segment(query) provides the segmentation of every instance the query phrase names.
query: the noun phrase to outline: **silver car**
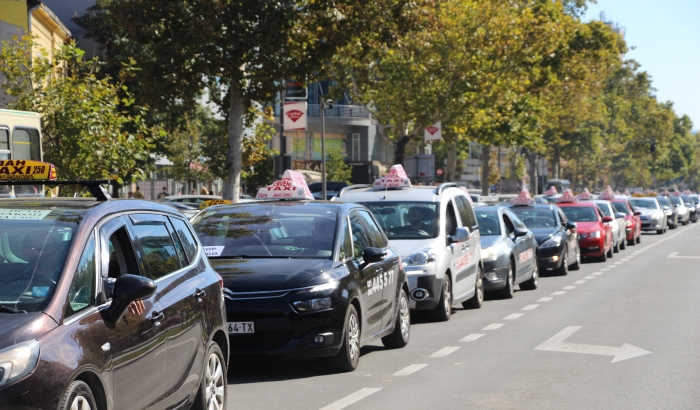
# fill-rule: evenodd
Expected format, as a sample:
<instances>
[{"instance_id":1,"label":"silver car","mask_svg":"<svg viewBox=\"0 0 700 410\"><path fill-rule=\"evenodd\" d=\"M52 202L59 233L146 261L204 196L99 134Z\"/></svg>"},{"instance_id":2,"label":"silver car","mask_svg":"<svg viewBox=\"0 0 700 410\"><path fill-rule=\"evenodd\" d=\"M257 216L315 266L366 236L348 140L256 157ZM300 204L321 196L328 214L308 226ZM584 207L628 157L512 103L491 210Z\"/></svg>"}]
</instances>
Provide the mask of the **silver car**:
<instances>
[{"instance_id":1,"label":"silver car","mask_svg":"<svg viewBox=\"0 0 700 410\"><path fill-rule=\"evenodd\" d=\"M642 223L642 231L656 231L658 235L665 233L668 226L666 210L663 209L656 197L632 197L628 200L633 207L633 210L641 212L640 218Z\"/></svg>"},{"instance_id":2,"label":"silver car","mask_svg":"<svg viewBox=\"0 0 700 410\"><path fill-rule=\"evenodd\" d=\"M437 187L407 187L394 189L374 188L366 185L346 187L332 201L361 203L371 209L390 240L392 245L400 253L409 281L411 310L430 310L436 321L449 321L453 304L460 303L467 308L479 308L483 301L483 268L478 224L470 201L465 192L454 183L444 183Z\"/></svg>"},{"instance_id":3,"label":"silver car","mask_svg":"<svg viewBox=\"0 0 700 410\"><path fill-rule=\"evenodd\" d=\"M616 253L626 248L626 227L625 214L620 212L616 212L608 200L596 200L594 201L603 214L603 216L610 216L615 219L609 223L612 227L613 245L613 251Z\"/></svg>"}]
</instances>

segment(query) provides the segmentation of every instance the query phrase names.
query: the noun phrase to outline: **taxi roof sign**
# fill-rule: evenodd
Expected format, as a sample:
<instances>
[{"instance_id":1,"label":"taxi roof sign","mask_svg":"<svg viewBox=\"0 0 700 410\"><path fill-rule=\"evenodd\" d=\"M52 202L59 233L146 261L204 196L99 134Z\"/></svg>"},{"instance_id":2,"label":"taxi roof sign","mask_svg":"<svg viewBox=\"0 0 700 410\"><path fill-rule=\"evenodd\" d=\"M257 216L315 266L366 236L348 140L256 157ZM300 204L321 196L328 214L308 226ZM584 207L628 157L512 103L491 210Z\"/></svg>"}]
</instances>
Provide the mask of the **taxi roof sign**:
<instances>
[{"instance_id":1,"label":"taxi roof sign","mask_svg":"<svg viewBox=\"0 0 700 410\"><path fill-rule=\"evenodd\" d=\"M594 198L588 189L589 188L584 188L584 191L577 195L578 200L591 200Z\"/></svg>"},{"instance_id":2,"label":"taxi roof sign","mask_svg":"<svg viewBox=\"0 0 700 410\"><path fill-rule=\"evenodd\" d=\"M314 200L314 198L310 191L302 174L298 171L286 170L283 175L282 179L274 182L272 185L261 188L256 195L256 199L284 199L307 200Z\"/></svg>"},{"instance_id":3,"label":"taxi roof sign","mask_svg":"<svg viewBox=\"0 0 700 410\"><path fill-rule=\"evenodd\" d=\"M624 195L629 196L630 196L630 192L626 189L624 192Z\"/></svg>"},{"instance_id":4,"label":"taxi roof sign","mask_svg":"<svg viewBox=\"0 0 700 410\"><path fill-rule=\"evenodd\" d=\"M550 196L557 195L558 193L558 192L555 186L551 186L545 193L545 195Z\"/></svg>"},{"instance_id":5,"label":"taxi roof sign","mask_svg":"<svg viewBox=\"0 0 700 410\"><path fill-rule=\"evenodd\" d=\"M510 203L516 205L530 205L535 203L534 199L531 197L529 192L527 189L523 189L517 197L510 200Z\"/></svg>"},{"instance_id":6,"label":"taxi roof sign","mask_svg":"<svg viewBox=\"0 0 700 410\"><path fill-rule=\"evenodd\" d=\"M683 194L688 195L690 195L692 192L688 189L687 189L683 191Z\"/></svg>"},{"instance_id":7,"label":"taxi roof sign","mask_svg":"<svg viewBox=\"0 0 700 410\"><path fill-rule=\"evenodd\" d=\"M567 189L563 194L558 200L557 202L560 203L573 203L578 202L578 197L574 196L572 191L570 190L572 189Z\"/></svg>"},{"instance_id":8,"label":"taxi roof sign","mask_svg":"<svg viewBox=\"0 0 700 410\"><path fill-rule=\"evenodd\" d=\"M660 194L660 195L669 196L672 194L667 190L669 189L664 189Z\"/></svg>"},{"instance_id":9,"label":"taxi roof sign","mask_svg":"<svg viewBox=\"0 0 700 410\"><path fill-rule=\"evenodd\" d=\"M201 210L213 205L232 204L233 202L229 200L221 199L214 199L210 200L204 201L199 204L199 209Z\"/></svg>"},{"instance_id":10,"label":"taxi roof sign","mask_svg":"<svg viewBox=\"0 0 700 410\"><path fill-rule=\"evenodd\" d=\"M615 195L613 193L611 188L609 186L607 189L602 192L601 193L598 197L599 199L606 200L611 200L615 199Z\"/></svg>"},{"instance_id":11,"label":"taxi roof sign","mask_svg":"<svg viewBox=\"0 0 700 410\"><path fill-rule=\"evenodd\" d=\"M375 180L373 188L406 188L412 186L411 182L406 173L402 165L398 164L392 166L388 174Z\"/></svg>"},{"instance_id":12,"label":"taxi roof sign","mask_svg":"<svg viewBox=\"0 0 700 410\"><path fill-rule=\"evenodd\" d=\"M0 181L49 181L57 179L57 174L54 165L49 163L31 160L0 160Z\"/></svg>"}]
</instances>

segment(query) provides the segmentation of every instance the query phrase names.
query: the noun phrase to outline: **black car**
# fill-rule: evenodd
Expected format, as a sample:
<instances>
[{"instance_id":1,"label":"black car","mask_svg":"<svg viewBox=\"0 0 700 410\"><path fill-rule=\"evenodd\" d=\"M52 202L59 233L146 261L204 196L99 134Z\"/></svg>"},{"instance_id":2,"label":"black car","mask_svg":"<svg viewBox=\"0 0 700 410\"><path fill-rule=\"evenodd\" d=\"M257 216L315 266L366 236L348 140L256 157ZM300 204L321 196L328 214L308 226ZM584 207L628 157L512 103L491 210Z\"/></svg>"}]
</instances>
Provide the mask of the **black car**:
<instances>
[{"instance_id":1,"label":"black car","mask_svg":"<svg viewBox=\"0 0 700 410\"><path fill-rule=\"evenodd\" d=\"M511 205L511 211L516 214L529 230L533 232L539 245L539 264L540 270L553 270L561 274L566 274L570 270L579 270L581 258L576 228L576 223L569 221L559 207L553 204L533 204L531 205Z\"/></svg>"},{"instance_id":2,"label":"black car","mask_svg":"<svg viewBox=\"0 0 700 410\"><path fill-rule=\"evenodd\" d=\"M83 198L0 199L0 373L0 409L105 409L180 408L225 409L228 348L222 283L206 257L187 220L174 208L155 202L139 200L111 200L103 196L102 200Z\"/></svg>"},{"instance_id":3,"label":"black car","mask_svg":"<svg viewBox=\"0 0 700 410\"><path fill-rule=\"evenodd\" d=\"M515 285L519 285L522 290L533 290L537 288L539 276L538 272L538 244L533 235L518 218L508 208L501 206L481 206L474 209L479 227L481 247L481 257L484 267L484 290L489 291L497 291L502 298L513 298Z\"/></svg>"},{"instance_id":4,"label":"black car","mask_svg":"<svg viewBox=\"0 0 700 410\"><path fill-rule=\"evenodd\" d=\"M386 347L397 348L405 346L409 341L410 321L407 280L398 254L392 247L370 211L361 205L336 202L303 201L277 201L215 206L207 209L193 219L192 224L204 246L214 267L224 280L228 328L232 354L310 357L332 357L331 361L340 371L351 371L357 368L361 346L380 339Z\"/></svg>"}]
</instances>

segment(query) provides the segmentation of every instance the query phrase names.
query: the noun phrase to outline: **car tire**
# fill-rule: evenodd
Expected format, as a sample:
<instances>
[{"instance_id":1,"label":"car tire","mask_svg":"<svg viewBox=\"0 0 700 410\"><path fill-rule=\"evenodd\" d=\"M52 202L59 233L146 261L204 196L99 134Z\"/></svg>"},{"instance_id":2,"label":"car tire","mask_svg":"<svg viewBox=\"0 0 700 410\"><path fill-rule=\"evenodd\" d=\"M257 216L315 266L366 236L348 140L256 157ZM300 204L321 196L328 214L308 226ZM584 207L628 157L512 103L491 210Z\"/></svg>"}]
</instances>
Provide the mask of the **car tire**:
<instances>
[{"instance_id":1,"label":"car tire","mask_svg":"<svg viewBox=\"0 0 700 410\"><path fill-rule=\"evenodd\" d=\"M640 235L637 237L635 242L637 243L635 244L640 244L641 242L641 232Z\"/></svg>"},{"instance_id":2,"label":"car tire","mask_svg":"<svg viewBox=\"0 0 700 410\"><path fill-rule=\"evenodd\" d=\"M383 345L388 348L392 349L405 347L408 344L410 336L410 314L409 301L405 291L401 289L399 297L397 317L394 330L390 335L386 336L381 339Z\"/></svg>"},{"instance_id":3,"label":"car tire","mask_svg":"<svg viewBox=\"0 0 700 410\"><path fill-rule=\"evenodd\" d=\"M84 382L80 380L76 380L71 382L61 400L61 403L59 409L64 410L68 410L75 408L82 410L97 410L96 400L89 386Z\"/></svg>"},{"instance_id":4,"label":"car tire","mask_svg":"<svg viewBox=\"0 0 700 410\"><path fill-rule=\"evenodd\" d=\"M206 356L206 361L204 367L204 372L192 409L195 410L207 410L211 409L222 410L226 410L227 370L227 366L222 351L217 343L212 343L209 347Z\"/></svg>"},{"instance_id":5,"label":"car tire","mask_svg":"<svg viewBox=\"0 0 700 410\"><path fill-rule=\"evenodd\" d=\"M532 277L528 280L519 284L519 286L521 290L534 290L538 288L539 272L538 263L536 262L535 261Z\"/></svg>"},{"instance_id":6,"label":"car tire","mask_svg":"<svg viewBox=\"0 0 700 410\"><path fill-rule=\"evenodd\" d=\"M484 297L483 272L482 267L478 266L477 272L477 276L475 286L475 292L474 296L470 299L462 303L462 306L466 309L478 309L483 305Z\"/></svg>"},{"instance_id":7,"label":"car tire","mask_svg":"<svg viewBox=\"0 0 700 410\"><path fill-rule=\"evenodd\" d=\"M354 305L350 304L347 315L345 327L343 334L343 340L339 352L334 356L330 360L332 366L337 370L341 372L350 372L355 370L359 364L360 354L360 346L361 324L360 320Z\"/></svg>"},{"instance_id":8,"label":"car tire","mask_svg":"<svg viewBox=\"0 0 700 410\"><path fill-rule=\"evenodd\" d=\"M499 296L503 299L512 299L514 295L515 280L514 273L513 264L512 260L509 260L508 267L508 271L506 277L506 283L503 289L499 290Z\"/></svg>"},{"instance_id":9,"label":"car tire","mask_svg":"<svg viewBox=\"0 0 700 410\"><path fill-rule=\"evenodd\" d=\"M568 248L565 248L563 253L561 265L560 267L556 269L556 273L563 276L567 275L568 273L569 266L568 265Z\"/></svg>"},{"instance_id":10,"label":"car tire","mask_svg":"<svg viewBox=\"0 0 700 410\"><path fill-rule=\"evenodd\" d=\"M664 234L666 229L664 228L662 229L655 230L657 231L655 232L659 235L660 235Z\"/></svg>"},{"instance_id":11,"label":"car tire","mask_svg":"<svg viewBox=\"0 0 700 410\"><path fill-rule=\"evenodd\" d=\"M611 248L607 253L607 258L613 258L614 256L614 251L612 246Z\"/></svg>"},{"instance_id":12,"label":"car tire","mask_svg":"<svg viewBox=\"0 0 700 410\"><path fill-rule=\"evenodd\" d=\"M576 259L576 261L572 264L569 266L569 270L571 270L576 271L580 269L581 261L581 259L580 248L577 248Z\"/></svg>"},{"instance_id":13,"label":"car tire","mask_svg":"<svg viewBox=\"0 0 700 410\"><path fill-rule=\"evenodd\" d=\"M444 278L445 277L442 289L442 294L438 303L434 309L433 308L432 314L434 321L441 322L447 321L450 319L452 311L452 287L450 278L448 274L445 274Z\"/></svg>"},{"instance_id":14,"label":"car tire","mask_svg":"<svg viewBox=\"0 0 700 410\"><path fill-rule=\"evenodd\" d=\"M598 261L602 262L606 262L607 260L607 254L605 251L601 254L602 255L598 257Z\"/></svg>"},{"instance_id":15,"label":"car tire","mask_svg":"<svg viewBox=\"0 0 700 410\"><path fill-rule=\"evenodd\" d=\"M620 250L625 250L627 246L627 242L626 237L620 242Z\"/></svg>"},{"instance_id":16,"label":"car tire","mask_svg":"<svg viewBox=\"0 0 700 410\"><path fill-rule=\"evenodd\" d=\"M620 249L619 240L618 242L614 243L613 250L612 248L613 253L619 253Z\"/></svg>"}]
</instances>

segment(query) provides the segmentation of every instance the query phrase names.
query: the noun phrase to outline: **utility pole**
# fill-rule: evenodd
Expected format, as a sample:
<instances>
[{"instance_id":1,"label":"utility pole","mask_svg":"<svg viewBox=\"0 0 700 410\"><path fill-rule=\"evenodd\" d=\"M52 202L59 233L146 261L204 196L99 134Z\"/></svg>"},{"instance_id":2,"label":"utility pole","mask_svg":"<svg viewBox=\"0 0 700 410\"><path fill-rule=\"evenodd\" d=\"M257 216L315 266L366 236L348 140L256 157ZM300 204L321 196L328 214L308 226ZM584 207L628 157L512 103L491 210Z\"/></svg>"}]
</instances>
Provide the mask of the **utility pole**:
<instances>
[{"instance_id":1,"label":"utility pole","mask_svg":"<svg viewBox=\"0 0 700 410\"><path fill-rule=\"evenodd\" d=\"M326 163L325 138L325 110L326 106L331 109L333 108L333 104L332 100L325 101L321 98L321 105L320 103L321 113L322 130L321 135L321 144L322 168L321 166L322 174L322 200L327 200L327 189L326 182L327 184Z\"/></svg>"}]
</instances>

